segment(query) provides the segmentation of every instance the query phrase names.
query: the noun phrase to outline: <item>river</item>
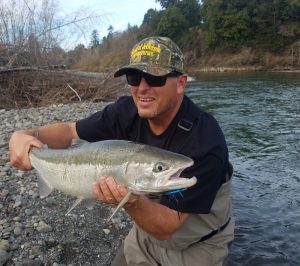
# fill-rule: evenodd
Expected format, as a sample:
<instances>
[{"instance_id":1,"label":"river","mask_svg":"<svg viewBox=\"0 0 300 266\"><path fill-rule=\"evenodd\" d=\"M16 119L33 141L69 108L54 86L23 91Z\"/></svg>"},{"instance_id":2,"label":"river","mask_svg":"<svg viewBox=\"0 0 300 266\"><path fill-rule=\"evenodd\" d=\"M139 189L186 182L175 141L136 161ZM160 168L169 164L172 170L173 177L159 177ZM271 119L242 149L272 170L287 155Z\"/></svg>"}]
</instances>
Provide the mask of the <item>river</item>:
<instances>
[{"instance_id":1,"label":"river","mask_svg":"<svg viewBox=\"0 0 300 266\"><path fill-rule=\"evenodd\" d=\"M241 265L245 266L278 265L300 265L300 73L279 73L224 73L202 74L194 81L189 83L187 93L201 108L214 115L221 125L228 144L230 157L235 169L232 186L233 211L236 221L235 240L231 247L229 259L229 266Z\"/></svg>"}]
</instances>

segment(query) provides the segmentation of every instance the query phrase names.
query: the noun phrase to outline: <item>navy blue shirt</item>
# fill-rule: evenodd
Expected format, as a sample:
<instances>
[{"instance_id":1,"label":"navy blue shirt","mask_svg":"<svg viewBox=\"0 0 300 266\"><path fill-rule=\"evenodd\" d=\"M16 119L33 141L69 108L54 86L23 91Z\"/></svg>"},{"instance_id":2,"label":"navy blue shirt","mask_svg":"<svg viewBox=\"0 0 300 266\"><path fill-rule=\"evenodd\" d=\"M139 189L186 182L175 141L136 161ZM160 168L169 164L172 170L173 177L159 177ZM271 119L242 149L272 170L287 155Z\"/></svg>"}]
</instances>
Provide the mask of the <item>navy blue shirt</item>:
<instances>
[{"instance_id":1,"label":"navy blue shirt","mask_svg":"<svg viewBox=\"0 0 300 266\"><path fill-rule=\"evenodd\" d=\"M76 122L76 126L77 132L80 138L91 142L110 139L115 139L128 140L152 145L188 156L194 160L194 165L185 170L181 175L188 178L193 176L197 176L197 183L193 187L189 188L182 192L167 196L166 194L160 199L160 203L170 208L181 212L202 214L209 213L217 192L221 185L225 182L225 178L228 167L228 151L224 136L216 120L209 114L198 108L186 95L177 114L170 125L165 132L158 136L154 135L149 128L147 120L139 117L136 107L131 96L120 97L118 101L105 107L102 111L97 112L86 118ZM187 131L178 127L178 123L188 128L192 126L191 130Z\"/></svg>"}]
</instances>

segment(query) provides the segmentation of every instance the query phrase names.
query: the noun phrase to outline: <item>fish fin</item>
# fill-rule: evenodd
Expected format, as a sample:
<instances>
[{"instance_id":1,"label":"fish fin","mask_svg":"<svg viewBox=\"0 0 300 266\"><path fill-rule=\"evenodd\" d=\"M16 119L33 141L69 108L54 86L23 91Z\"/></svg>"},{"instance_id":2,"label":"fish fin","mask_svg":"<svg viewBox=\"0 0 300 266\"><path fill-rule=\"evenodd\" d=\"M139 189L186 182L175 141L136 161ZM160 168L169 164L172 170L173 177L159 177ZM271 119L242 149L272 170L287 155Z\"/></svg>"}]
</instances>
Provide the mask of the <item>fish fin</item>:
<instances>
[{"instance_id":1,"label":"fish fin","mask_svg":"<svg viewBox=\"0 0 300 266\"><path fill-rule=\"evenodd\" d=\"M96 203L96 200L92 198L93 199L82 199L81 204L83 206L89 209L90 210L93 208Z\"/></svg>"},{"instance_id":2,"label":"fish fin","mask_svg":"<svg viewBox=\"0 0 300 266\"><path fill-rule=\"evenodd\" d=\"M43 178L39 175L38 178L38 186L40 198L42 198L42 199L46 197L54 190L52 186Z\"/></svg>"},{"instance_id":3,"label":"fish fin","mask_svg":"<svg viewBox=\"0 0 300 266\"><path fill-rule=\"evenodd\" d=\"M127 202L128 201L130 196L132 193L132 191L128 191L124 198L120 201L118 205L115 209L112 214L108 219L107 222L109 222L117 213Z\"/></svg>"},{"instance_id":4,"label":"fish fin","mask_svg":"<svg viewBox=\"0 0 300 266\"><path fill-rule=\"evenodd\" d=\"M81 139L72 139L72 141L70 147L71 148L76 148L81 146L89 142L86 141Z\"/></svg>"},{"instance_id":5,"label":"fish fin","mask_svg":"<svg viewBox=\"0 0 300 266\"><path fill-rule=\"evenodd\" d=\"M92 209L96 202L96 200L95 199L91 199L77 198L75 201L68 210L66 214L66 216L70 214L70 213L77 205L81 204L83 206L87 207L88 209Z\"/></svg>"},{"instance_id":6,"label":"fish fin","mask_svg":"<svg viewBox=\"0 0 300 266\"><path fill-rule=\"evenodd\" d=\"M68 210L66 214L66 216L68 216L72 210L84 200L83 198L77 198L75 201Z\"/></svg>"}]
</instances>

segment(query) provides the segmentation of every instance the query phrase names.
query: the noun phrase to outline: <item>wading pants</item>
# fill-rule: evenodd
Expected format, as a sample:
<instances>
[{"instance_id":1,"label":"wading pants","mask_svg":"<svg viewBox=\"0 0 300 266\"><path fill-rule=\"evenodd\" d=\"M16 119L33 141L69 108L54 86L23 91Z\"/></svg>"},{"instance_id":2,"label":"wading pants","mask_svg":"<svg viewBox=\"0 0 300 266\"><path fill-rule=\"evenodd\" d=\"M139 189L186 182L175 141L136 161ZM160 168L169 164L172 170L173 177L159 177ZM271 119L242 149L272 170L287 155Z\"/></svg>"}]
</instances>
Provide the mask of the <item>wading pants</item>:
<instances>
[{"instance_id":1,"label":"wading pants","mask_svg":"<svg viewBox=\"0 0 300 266\"><path fill-rule=\"evenodd\" d=\"M232 216L231 199L230 194L231 181L230 180L221 186L209 214L190 214L189 218L184 223L172 237L168 240L160 241L149 235L136 225L133 226L120 249L112 264L114 266L173 266L223 266L229 252L229 246L234 238L234 219Z\"/></svg>"}]
</instances>

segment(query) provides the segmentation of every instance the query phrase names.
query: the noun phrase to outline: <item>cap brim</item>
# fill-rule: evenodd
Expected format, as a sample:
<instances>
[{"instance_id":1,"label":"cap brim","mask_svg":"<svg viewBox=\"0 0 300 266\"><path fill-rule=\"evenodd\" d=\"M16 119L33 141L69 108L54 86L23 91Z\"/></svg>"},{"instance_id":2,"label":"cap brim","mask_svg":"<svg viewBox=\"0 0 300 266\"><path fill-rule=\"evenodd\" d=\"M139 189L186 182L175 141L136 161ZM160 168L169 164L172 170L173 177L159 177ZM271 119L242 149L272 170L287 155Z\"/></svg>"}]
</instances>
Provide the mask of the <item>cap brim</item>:
<instances>
[{"instance_id":1,"label":"cap brim","mask_svg":"<svg viewBox=\"0 0 300 266\"><path fill-rule=\"evenodd\" d=\"M129 71L135 70L150 74L150 75L157 76L163 76L168 74L175 70L171 68L167 68L153 64L142 64L138 63L140 64L131 64L123 67L119 69L114 73L114 77L119 77L125 74Z\"/></svg>"}]
</instances>

